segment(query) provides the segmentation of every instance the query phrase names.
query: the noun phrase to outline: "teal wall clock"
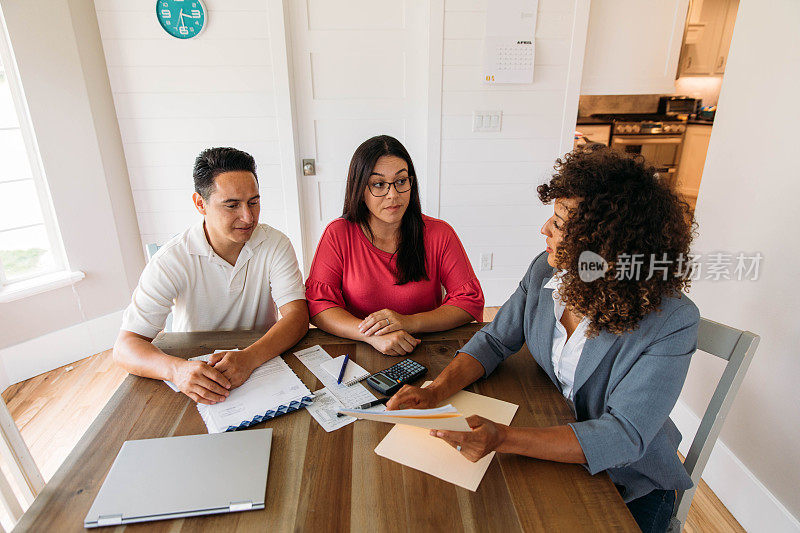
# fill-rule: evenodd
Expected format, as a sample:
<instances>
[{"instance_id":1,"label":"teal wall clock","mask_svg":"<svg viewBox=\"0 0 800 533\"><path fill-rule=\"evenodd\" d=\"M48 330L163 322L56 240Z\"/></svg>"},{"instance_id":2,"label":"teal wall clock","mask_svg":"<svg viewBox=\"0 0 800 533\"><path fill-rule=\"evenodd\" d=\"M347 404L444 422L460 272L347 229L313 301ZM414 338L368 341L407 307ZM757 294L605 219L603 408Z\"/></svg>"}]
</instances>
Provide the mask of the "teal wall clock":
<instances>
[{"instance_id":1,"label":"teal wall clock","mask_svg":"<svg viewBox=\"0 0 800 533\"><path fill-rule=\"evenodd\" d=\"M200 34L205 26L207 12L204 5L201 0L157 0L156 5L156 12L158 20L161 26L169 35L181 39L189 39Z\"/></svg>"}]
</instances>

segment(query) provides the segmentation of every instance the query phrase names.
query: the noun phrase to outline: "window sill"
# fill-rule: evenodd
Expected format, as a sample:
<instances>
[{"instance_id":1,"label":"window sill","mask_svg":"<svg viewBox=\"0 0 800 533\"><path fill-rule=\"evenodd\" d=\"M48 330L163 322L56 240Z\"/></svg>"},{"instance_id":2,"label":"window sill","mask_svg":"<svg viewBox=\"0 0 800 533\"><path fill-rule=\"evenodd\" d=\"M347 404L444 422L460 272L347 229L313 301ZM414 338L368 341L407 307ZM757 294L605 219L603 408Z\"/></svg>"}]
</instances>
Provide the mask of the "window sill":
<instances>
[{"instance_id":1,"label":"window sill","mask_svg":"<svg viewBox=\"0 0 800 533\"><path fill-rule=\"evenodd\" d=\"M0 303L6 303L21 299L48 291L71 285L85 278L85 273L78 271L62 271L40 276L8 285L4 287L0 287Z\"/></svg>"}]
</instances>

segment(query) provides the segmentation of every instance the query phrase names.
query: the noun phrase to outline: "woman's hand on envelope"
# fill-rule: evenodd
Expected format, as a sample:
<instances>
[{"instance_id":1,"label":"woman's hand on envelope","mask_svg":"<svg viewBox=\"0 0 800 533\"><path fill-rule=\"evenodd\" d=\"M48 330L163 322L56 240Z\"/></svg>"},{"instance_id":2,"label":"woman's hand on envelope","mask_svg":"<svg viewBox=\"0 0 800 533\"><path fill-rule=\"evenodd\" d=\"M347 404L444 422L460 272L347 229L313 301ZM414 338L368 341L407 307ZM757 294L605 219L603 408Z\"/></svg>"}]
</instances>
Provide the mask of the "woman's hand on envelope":
<instances>
[{"instance_id":1,"label":"woman's hand on envelope","mask_svg":"<svg viewBox=\"0 0 800 533\"><path fill-rule=\"evenodd\" d=\"M465 419L472 429L471 432L436 430L431 430L430 434L442 439L455 448L460 447L460 453L472 462L476 462L489 453L496 450L505 440L508 427L477 415L473 415Z\"/></svg>"}]
</instances>

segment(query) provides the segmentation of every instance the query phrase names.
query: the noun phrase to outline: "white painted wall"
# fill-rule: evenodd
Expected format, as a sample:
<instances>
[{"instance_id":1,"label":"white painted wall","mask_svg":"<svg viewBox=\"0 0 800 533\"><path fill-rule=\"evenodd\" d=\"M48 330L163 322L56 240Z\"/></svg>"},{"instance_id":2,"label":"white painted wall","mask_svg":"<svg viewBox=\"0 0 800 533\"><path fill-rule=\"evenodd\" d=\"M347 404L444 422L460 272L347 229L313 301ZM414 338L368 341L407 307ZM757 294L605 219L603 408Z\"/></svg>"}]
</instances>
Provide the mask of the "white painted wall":
<instances>
[{"instance_id":1,"label":"white painted wall","mask_svg":"<svg viewBox=\"0 0 800 533\"><path fill-rule=\"evenodd\" d=\"M570 65L570 50L577 43L579 59L582 65L587 20L581 17L581 5L588 11L588 3L540 0L536 25L534 83L530 85L486 86L481 81L483 54L482 50L487 0L452 0L445 1L442 103L440 217L453 225L461 238L485 292L487 306L501 305L512 293L531 261L545 246L539 230L553 208L541 205L535 190L537 185L549 179L555 159L562 153L565 138L571 140L577 108L578 91ZM499 110L503 112L501 133L472 133L472 112L476 110ZM493 253L493 270L480 272L480 253ZM565 113L572 124L566 127Z\"/></svg>"},{"instance_id":2,"label":"white painted wall","mask_svg":"<svg viewBox=\"0 0 800 533\"><path fill-rule=\"evenodd\" d=\"M207 26L200 37L184 41L168 36L157 23L152 2L133 2L126 0L96 0L95 6L129 172L142 243L162 243L200 218L191 202L193 162L201 150L213 146L232 146L246 151L256 158L262 199L261 221L286 232L286 214L284 206L279 143L270 52L267 0L206 0Z\"/></svg>"},{"instance_id":3,"label":"white painted wall","mask_svg":"<svg viewBox=\"0 0 800 533\"><path fill-rule=\"evenodd\" d=\"M73 286L59 289L0 305L0 389L16 379L31 377L30 371L40 372L97 352L91 350L100 346L111 347L117 326L109 328L107 317L119 311L127 302L144 264L125 163L93 9L89 3L79 0L33 0L25 2L2 0L2 8L55 210L59 223L70 269L84 271L87 277ZM47 344L29 344L33 340L65 330L78 332L80 340L65 343L65 339Z\"/></svg>"},{"instance_id":4,"label":"white painted wall","mask_svg":"<svg viewBox=\"0 0 800 533\"><path fill-rule=\"evenodd\" d=\"M190 202L192 161L201 148L224 143L248 150L257 158L263 199L262 220L283 230L286 226L286 214L283 189L268 28L267 0L208 1L209 25L201 37L184 42L167 36L156 22L150 5L120 0L96 0L96 8L129 170L143 243L163 241L198 218ZM538 229L550 210L536 199L535 186L547 179L555 159L571 139L577 105L577 85L571 95L566 88L576 83L574 67L570 72L570 51L577 39L581 62L586 20L576 22L576 6L587 2L540 1L536 37L536 71L533 85L485 87L481 82L482 46L487 0L452 0L445 2L441 107L440 204L428 206L428 212L451 223L458 231L486 293L488 305L499 305L510 295L531 260L544 245ZM504 112L502 133L471 133L472 110L499 109ZM493 270L478 273L481 252L494 254ZM339 213L341 205L322 206L324 212ZM293 238L295 249L300 253L302 243Z\"/></svg>"},{"instance_id":5,"label":"white painted wall","mask_svg":"<svg viewBox=\"0 0 800 533\"><path fill-rule=\"evenodd\" d=\"M741 1L697 204L700 237L695 246L696 251L762 252L764 259L758 281L696 281L691 295L704 317L759 334L762 338L753 362L720 434L725 446L756 479L751 485L731 482L736 465L728 469L728 483L711 483L711 487L748 531L800 531L800 446L800 356L800 328L797 323L800 253L800 210L795 206L800 193L795 127L800 121L800 112L794 103L800 93L800 4L794 0L771 1L768 8L754 0ZM681 399L697 416L702 414L721 370L721 362L701 353L695 355ZM767 112L753 100L766 97L770 103L781 105L780 112ZM753 492L760 483L775 499Z\"/></svg>"}]
</instances>

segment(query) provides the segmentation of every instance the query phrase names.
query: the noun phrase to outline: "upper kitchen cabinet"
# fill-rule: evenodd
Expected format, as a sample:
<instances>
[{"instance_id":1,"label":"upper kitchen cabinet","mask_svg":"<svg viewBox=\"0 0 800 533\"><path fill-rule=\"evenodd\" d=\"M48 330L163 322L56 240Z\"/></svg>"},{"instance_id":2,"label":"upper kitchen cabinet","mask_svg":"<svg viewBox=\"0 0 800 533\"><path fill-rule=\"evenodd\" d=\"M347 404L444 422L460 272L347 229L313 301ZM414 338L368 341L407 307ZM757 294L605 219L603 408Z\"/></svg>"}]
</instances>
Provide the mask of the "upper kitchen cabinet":
<instances>
[{"instance_id":1,"label":"upper kitchen cabinet","mask_svg":"<svg viewBox=\"0 0 800 533\"><path fill-rule=\"evenodd\" d=\"M582 77L581 94L592 95L625 94L674 94L677 68L690 0L592 0Z\"/></svg>"},{"instance_id":2,"label":"upper kitchen cabinet","mask_svg":"<svg viewBox=\"0 0 800 533\"><path fill-rule=\"evenodd\" d=\"M690 8L689 27L696 26L691 22L696 21L698 34L691 39L688 32L683 46L680 63L679 76L701 76L720 75L724 74L736 16L738 9L739 0L692 0Z\"/></svg>"}]
</instances>

